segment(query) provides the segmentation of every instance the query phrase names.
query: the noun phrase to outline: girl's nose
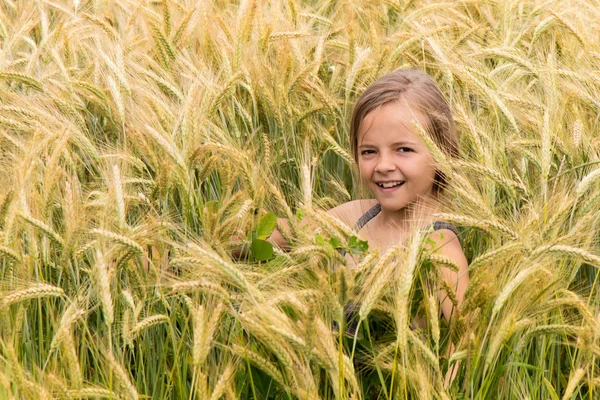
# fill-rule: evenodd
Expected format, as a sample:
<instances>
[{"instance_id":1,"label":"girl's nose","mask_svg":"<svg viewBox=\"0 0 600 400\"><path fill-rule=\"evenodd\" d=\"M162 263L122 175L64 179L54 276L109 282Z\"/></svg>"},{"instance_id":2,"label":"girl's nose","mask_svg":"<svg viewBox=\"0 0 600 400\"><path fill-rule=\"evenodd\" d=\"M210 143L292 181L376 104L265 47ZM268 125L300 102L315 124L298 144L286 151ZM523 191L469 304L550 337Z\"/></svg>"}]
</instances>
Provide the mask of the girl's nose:
<instances>
[{"instance_id":1,"label":"girl's nose","mask_svg":"<svg viewBox=\"0 0 600 400\"><path fill-rule=\"evenodd\" d=\"M381 173L385 173L393 171L397 168L391 157L383 155L381 155L376 166L375 167L375 171Z\"/></svg>"}]
</instances>

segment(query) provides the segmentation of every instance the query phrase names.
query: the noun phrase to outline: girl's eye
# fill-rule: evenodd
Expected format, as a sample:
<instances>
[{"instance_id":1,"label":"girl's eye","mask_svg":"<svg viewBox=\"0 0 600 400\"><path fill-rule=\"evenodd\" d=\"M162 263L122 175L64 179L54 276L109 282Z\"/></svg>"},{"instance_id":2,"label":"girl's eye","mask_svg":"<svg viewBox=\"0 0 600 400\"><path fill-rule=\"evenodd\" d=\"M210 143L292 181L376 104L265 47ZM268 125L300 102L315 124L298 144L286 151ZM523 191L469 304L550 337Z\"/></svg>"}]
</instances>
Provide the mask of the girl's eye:
<instances>
[{"instance_id":1,"label":"girl's eye","mask_svg":"<svg viewBox=\"0 0 600 400\"><path fill-rule=\"evenodd\" d=\"M410 148L406 147L402 147L397 150L400 152L411 152L414 151Z\"/></svg>"},{"instance_id":2,"label":"girl's eye","mask_svg":"<svg viewBox=\"0 0 600 400\"><path fill-rule=\"evenodd\" d=\"M366 155L373 154L376 152L373 150L363 150L362 152L361 150L361 155Z\"/></svg>"}]
</instances>

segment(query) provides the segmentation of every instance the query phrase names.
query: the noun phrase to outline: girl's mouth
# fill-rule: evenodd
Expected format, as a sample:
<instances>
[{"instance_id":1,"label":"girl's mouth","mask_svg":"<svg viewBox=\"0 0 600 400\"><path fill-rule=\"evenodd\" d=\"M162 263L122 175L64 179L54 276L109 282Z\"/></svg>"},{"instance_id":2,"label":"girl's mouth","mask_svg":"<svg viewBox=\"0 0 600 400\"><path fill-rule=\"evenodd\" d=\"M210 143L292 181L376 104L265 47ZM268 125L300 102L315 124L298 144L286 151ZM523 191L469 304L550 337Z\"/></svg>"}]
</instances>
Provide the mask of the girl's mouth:
<instances>
[{"instance_id":1,"label":"girl's mouth","mask_svg":"<svg viewBox=\"0 0 600 400\"><path fill-rule=\"evenodd\" d=\"M391 182L383 182L377 183L377 184L381 190L386 192L395 190L402 186L405 182L406 181L395 181Z\"/></svg>"}]
</instances>

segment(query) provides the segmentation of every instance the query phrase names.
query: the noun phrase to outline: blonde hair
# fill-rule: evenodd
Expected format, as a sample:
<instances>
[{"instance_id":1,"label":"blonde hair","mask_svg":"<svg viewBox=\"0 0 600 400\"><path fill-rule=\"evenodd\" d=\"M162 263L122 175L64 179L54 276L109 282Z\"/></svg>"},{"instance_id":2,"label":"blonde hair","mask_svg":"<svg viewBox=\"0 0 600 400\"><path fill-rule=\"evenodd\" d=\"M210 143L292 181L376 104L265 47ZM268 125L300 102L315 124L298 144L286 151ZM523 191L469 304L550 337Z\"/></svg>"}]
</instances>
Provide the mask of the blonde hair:
<instances>
[{"instance_id":1,"label":"blonde hair","mask_svg":"<svg viewBox=\"0 0 600 400\"><path fill-rule=\"evenodd\" d=\"M416 70L397 70L381 77L365 90L356 102L353 112L350 129L350 137L353 157L358 163L358 131L363 120L370 112L383 105L394 102L402 102L409 105L412 110L420 112L427 120L427 124L424 128L430 133L431 138L446 155L452 158L458 158L459 152L457 135L450 108L443 94L433 79L426 73ZM442 190L447 181L443 174L438 170L434 183L434 188L438 191Z\"/></svg>"}]
</instances>

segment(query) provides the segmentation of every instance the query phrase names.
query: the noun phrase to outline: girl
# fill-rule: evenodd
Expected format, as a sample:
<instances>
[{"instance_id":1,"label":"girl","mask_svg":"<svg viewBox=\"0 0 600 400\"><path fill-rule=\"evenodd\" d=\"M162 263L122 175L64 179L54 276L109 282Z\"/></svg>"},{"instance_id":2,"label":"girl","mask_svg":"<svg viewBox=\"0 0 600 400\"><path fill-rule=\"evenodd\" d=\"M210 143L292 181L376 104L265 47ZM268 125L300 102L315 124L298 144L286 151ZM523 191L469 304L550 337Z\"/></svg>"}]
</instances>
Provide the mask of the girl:
<instances>
[{"instance_id":1,"label":"girl","mask_svg":"<svg viewBox=\"0 0 600 400\"><path fill-rule=\"evenodd\" d=\"M458 142L450 108L438 86L428 74L414 70L398 70L382 77L367 88L359 98L353 111L350 133L353 154L363 183L375 199L354 200L327 211L357 231L360 239L366 240L371 248L378 248L381 255L390 247L405 241L411 233L419 229L428 231L426 242L430 250L453 261L459 268L458 273L441 267L441 278L446 281L448 290L455 290L454 296L440 290L438 296L444 318L449 321L454 311L454 306L450 298L455 297L460 308L468 285L467 261L462 250L457 231L452 225L434 220L433 215L445 206L444 189L447 182L442 172L438 169L428 148L417 131L416 123L424 129L437 146L450 158L458 157ZM286 248L288 244L276 229L269 239L275 245ZM445 386L449 385L458 371L458 362L445 375ZM352 319L353 310L346 309L347 319ZM413 320L412 325L422 325L423 321ZM448 353L452 353L455 345L449 344Z\"/></svg>"},{"instance_id":2,"label":"girl","mask_svg":"<svg viewBox=\"0 0 600 400\"><path fill-rule=\"evenodd\" d=\"M444 195L445 177L438 169L428 148L417 132L415 123L420 125L447 157L458 157L457 137L450 109L443 95L432 78L423 72L412 70L398 70L382 77L367 88L357 101L352 116L350 134L353 155L358 167L361 179L374 198L348 202L332 209L328 212L358 231L359 238L368 241L370 248L378 248L381 254L390 247L404 242L415 229L430 230L427 241L431 249L455 262L459 267L458 273L442 267L442 277L454 291L460 307L468 284L467 264L456 230L453 226L433 219L433 214L441 210L446 202ZM453 305L447 293L442 292L438 295L444 318L449 320L453 312ZM287 243L276 229L269 239L275 245L286 249Z\"/></svg>"}]
</instances>

